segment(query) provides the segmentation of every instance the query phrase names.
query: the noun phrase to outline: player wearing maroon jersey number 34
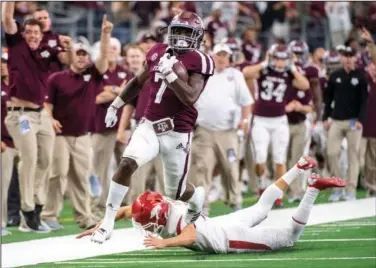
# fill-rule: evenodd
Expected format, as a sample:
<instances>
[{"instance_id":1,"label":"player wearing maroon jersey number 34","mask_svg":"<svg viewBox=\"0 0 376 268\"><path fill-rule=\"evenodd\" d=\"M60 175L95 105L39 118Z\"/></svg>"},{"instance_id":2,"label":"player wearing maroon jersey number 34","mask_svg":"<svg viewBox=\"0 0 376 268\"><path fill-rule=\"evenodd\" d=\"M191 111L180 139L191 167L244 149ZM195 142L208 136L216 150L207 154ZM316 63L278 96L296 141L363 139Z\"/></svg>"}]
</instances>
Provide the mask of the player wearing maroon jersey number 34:
<instances>
[{"instance_id":1,"label":"player wearing maroon jersey number 34","mask_svg":"<svg viewBox=\"0 0 376 268\"><path fill-rule=\"evenodd\" d=\"M114 225L115 216L128 189L132 175L137 168L150 161L160 154L162 159L164 168L165 194L170 198L184 201L189 204L189 209L184 221L188 223L194 222L200 215L205 196L203 187L196 188L186 182L189 164L192 130L198 114L193 106L203 90L208 79L214 73L214 62L210 56L198 50L203 39L204 31L203 21L197 14L185 11L175 16L168 27L168 44L156 44L147 53L145 66L125 87L121 94L116 98L108 109L105 121L109 128L117 122L117 110L137 96L148 78L151 86L148 105L145 111L144 117L133 134L125 150L120 164L110 184L105 216L100 226L90 239L94 242L101 243L110 238Z\"/></svg>"},{"instance_id":2,"label":"player wearing maroon jersey number 34","mask_svg":"<svg viewBox=\"0 0 376 268\"><path fill-rule=\"evenodd\" d=\"M279 179L286 171L286 158L289 139L289 127L285 109L286 105L286 97L293 87L303 90L309 89L309 82L298 70L292 60L292 54L285 45L273 45L269 50L265 60L259 64L246 67L243 71L246 79L257 81L255 84L257 93L256 100L253 111L254 116L252 121L251 132L256 164L256 175L259 180L259 191L260 193L266 188L264 175L269 143L272 142L273 160L276 165L275 177ZM282 195L276 202L277 206L281 204Z\"/></svg>"}]
</instances>

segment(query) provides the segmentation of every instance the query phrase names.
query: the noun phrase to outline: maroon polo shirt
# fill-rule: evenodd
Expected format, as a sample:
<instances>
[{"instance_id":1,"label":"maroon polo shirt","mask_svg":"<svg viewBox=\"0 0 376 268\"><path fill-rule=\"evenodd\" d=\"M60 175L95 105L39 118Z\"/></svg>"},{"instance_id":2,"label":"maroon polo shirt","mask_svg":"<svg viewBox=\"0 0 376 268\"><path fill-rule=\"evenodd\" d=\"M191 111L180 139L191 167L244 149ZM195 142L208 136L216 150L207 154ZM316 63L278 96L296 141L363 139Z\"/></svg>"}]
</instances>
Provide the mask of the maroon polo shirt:
<instances>
[{"instance_id":1,"label":"maroon polo shirt","mask_svg":"<svg viewBox=\"0 0 376 268\"><path fill-rule=\"evenodd\" d=\"M363 121L363 136L365 137L372 138L376 138L376 125L375 121L376 109L376 82L374 82L372 78L368 75L367 74L368 80L368 92L369 90L367 108L365 117Z\"/></svg>"},{"instance_id":2,"label":"maroon polo shirt","mask_svg":"<svg viewBox=\"0 0 376 268\"><path fill-rule=\"evenodd\" d=\"M124 80L128 81L133 78L134 75L128 70L119 65L112 71L108 70L103 76L103 86L120 86ZM118 120L116 124L112 128L107 128L105 122L105 117L108 109L112 102L113 101L96 105L96 111L94 120L93 125L94 123L94 128L93 133L102 133L109 130L117 130L120 120ZM118 111L118 115L121 115L122 108ZM99 93L99 94L103 92L103 88Z\"/></svg>"},{"instance_id":3,"label":"maroon polo shirt","mask_svg":"<svg viewBox=\"0 0 376 268\"><path fill-rule=\"evenodd\" d=\"M75 73L70 69L54 73L48 78L48 86L49 96L47 101L53 105L53 117L61 123L62 127L62 133L56 135L73 136L79 136L87 134L90 131L92 131L92 124L96 106L95 101L97 94L103 87L103 77L96 68L94 64L92 64L82 73Z\"/></svg>"},{"instance_id":4,"label":"maroon polo shirt","mask_svg":"<svg viewBox=\"0 0 376 268\"><path fill-rule=\"evenodd\" d=\"M220 41L224 38L228 36L229 26L225 23L219 20L213 20L208 23L207 30L209 34L213 41L213 42L216 40Z\"/></svg>"},{"instance_id":5,"label":"maroon polo shirt","mask_svg":"<svg viewBox=\"0 0 376 268\"><path fill-rule=\"evenodd\" d=\"M48 76L51 72L52 65L58 61L57 55L60 51L56 48L54 48L41 44L37 50L33 51L31 50L23 37L20 30L21 28L17 23L18 31L14 34L5 34L5 38L8 48L9 59L8 60L8 67L10 75L10 87L9 96L14 97L37 104L37 105L42 106L47 94L46 84Z\"/></svg>"},{"instance_id":6,"label":"maroon polo shirt","mask_svg":"<svg viewBox=\"0 0 376 268\"><path fill-rule=\"evenodd\" d=\"M64 50L60 43L59 39L59 35L54 32L50 30L43 33L43 38L41 43L45 46L48 46L54 49L56 49L60 51L62 51ZM51 63L50 70L51 74L52 73L63 70L63 66L65 66L58 61Z\"/></svg>"},{"instance_id":7,"label":"maroon polo shirt","mask_svg":"<svg viewBox=\"0 0 376 268\"><path fill-rule=\"evenodd\" d=\"M311 103L312 99L312 95L310 91L308 90L305 91L294 88L294 90L290 91L289 96L288 94L286 103L288 104L290 101L295 100L299 101L302 105L308 105ZM298 124L305 121L306 117L306 114L300 112L292 111L294 112L287 113L288 119L289 124Z\"/></svg>"},{"instance_id":8,"label":"maroon polo shirt","mask_svg":"<svg viewBox=\"0 0 376 268\"><path fill-rule=\"evenodd\" d=\"M2 81L1 82L1 141L5 143L7 146L8 147L14 148L14 144L12 139L8 132L8 131L5 125L5 118L7 114L6 101L10 100L9 99L9 94L8 96L9 90L9 86L7 85Z\"/></svg>"},{"instance_id":9,"label":"maroon polo shirt","mask_svg":"<svg viewBox=\"0 0 376 268\"><path fill-rule=\"evenodd\" d=\"M261 58L262 51L262 47L261 44L257 43L254 44L249 42L245 43L245 41L242 45L242 51L244 55L246 60L254 64L254 63L258 62Z\"/></svg>"},{"instance_id":10,"label":"maroon polo shirt","mask_svg":"<svg viewBox=\"0 0 376 268\"><path fill-rule=\"evenodd\" d=\"M133 119L134 118L137 121L141 120L144 115L148 104L150 92L150 86L151 88L150 80L147 80L147 81L137 97L133 99L131 103L130 104L136 108Z\"/></svg>"}]
</instances>

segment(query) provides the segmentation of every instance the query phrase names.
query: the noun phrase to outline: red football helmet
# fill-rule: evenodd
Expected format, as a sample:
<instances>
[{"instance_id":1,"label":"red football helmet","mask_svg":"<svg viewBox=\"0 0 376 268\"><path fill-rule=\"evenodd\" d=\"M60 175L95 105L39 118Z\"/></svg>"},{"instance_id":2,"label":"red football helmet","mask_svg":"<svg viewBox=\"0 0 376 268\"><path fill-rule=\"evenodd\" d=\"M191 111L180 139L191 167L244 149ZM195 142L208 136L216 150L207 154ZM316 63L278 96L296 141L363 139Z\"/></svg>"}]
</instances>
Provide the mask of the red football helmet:
<instances>
[{"instance_id":1,"label":"red football helmet","mask_svg":"<svg viewBox=\"0 0 376 268\"><path fill-rule=\"evenodd\" d=\"M269 54L269 67L278 72L283 72L287 71L292 57L291 53L286 45L279 44L275 44L270 47L270 48L268 52Z\"/></svg>"},{"instance_id":2,"label":"red football helmet","mask_svg":"<svg viewBox=\"0 0 376 268\"><path fill-rule=\"evenodd\" d=\"M155 192L147 191L139 196L132 204L132 222L134 227L153 233L158 234L162 231L165 226L167 222L168 207L168 203L166 202L161 194Z\"/></svg>"},{"instance_id":3,"label":"red football helmet","mask_svg":"<svg viewBox=\"0 0 376 268\"><path fill-rule=\"evenodd\" d=\"M178 53L184 53L191 50L195 49L199 49L204 35L204 25L202 19L195 13L187 11L183 11L183 12L175 16L168 27L168 44L170 48L174 51Z\"/></svg>"},{"instance_id":4,"label":"red football helmet","mask_svg":"<svg viewBox=\"0 0 376 268\"><path fill-rule=\"evenodd\" d=\"M291 41L289 45L289 50L293 53L294 53L297 58L299 64L303 65L308 61L309 57L309 48L306 42L302 41L298 41L294 40L295 41Z\"/></svg>"},{"instance_id":5,"label":"red football helmet","mask_svg":"<svg viewBox=\"0 0 376 268\"><path fill-rule=\"evenodd\" d=\"M324 63L327 69L327 73L329 74L333 72L334 70L339 69L342 65L340 55L336 50L332 50L330 51L326 51L324 55Z\"/></svg>"}]
</instances>

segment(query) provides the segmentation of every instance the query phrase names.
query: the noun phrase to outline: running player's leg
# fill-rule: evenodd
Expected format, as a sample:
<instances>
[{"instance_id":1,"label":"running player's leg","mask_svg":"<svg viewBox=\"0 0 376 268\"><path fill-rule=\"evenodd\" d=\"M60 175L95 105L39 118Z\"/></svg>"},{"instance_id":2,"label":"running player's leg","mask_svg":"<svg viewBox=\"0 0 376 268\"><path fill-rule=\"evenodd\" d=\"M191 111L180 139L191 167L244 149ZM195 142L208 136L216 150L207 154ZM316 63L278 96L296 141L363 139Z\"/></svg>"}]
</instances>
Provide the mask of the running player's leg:
<instances>
[{"instance_id":1,"label":"running player's leg","mask_svg":"<svg viewBox=\"0 0 376 268\"><path fill-rule=\"evenodd\" d=\"M138 167L150 161L158 155L159 151L159 142L152 126L148 121L140 124L134 132L129 143L124 152L121 162L110 183L109 194L107 199L105 216L99 229L93 234L92 241L102 243L109 238L113 229L115 217L120 206L128 190L132 175Z\"/></svg>"},{"instance_id":2,"label":"running player's leg","mask_svg":"<svg viewBox=\"0 0 376 268\"><path fill-rule=\"evenodd\" d=\"M191 222L195 221L201 213L203 204L205 199L205 191L203 187L196 187L192 184L187 182L187 176L190 164L190 150L192 138L192 133L185 133L171 132L160 137L161 142L160 151L164 169L165 194L172 199L181 200L188 203L188 211L186 221Z\"/></svg>"},{"instance_id":3,"label":"running player's leg","mask_svg":"<svg viewBox=\"0 0 376 268\"><path fill-rule=\"evenodd\" d=\"M272 147L273 155L273 161L275 165L275 180L277 180L283 176L286 172L286 162L288 146L290 137L289 128L286 115L284 116L274 122L275 124L274 128L271 134ZM282 194L278 199L276 203L277 207L282 205Z\"/></svg>"},{"instance_id":4,"label":"running player's leg","mask_svg":"<svg viewBox=\"0 0 376 268\"><path fill-rule=\"evenodd\" d=\"M305 171L317 166L314 160L310 158L305 156L298 161L294 167L293 167L286 173L274 183L267 187L261 196L258 201L254 206L246 208L228 215L233 221L235 217L237 221L240 221L251 227L256 225L266 218L268 213L271 209L276 199L280 198L287 189L289 185Z\"/></svg>"},{"instance_id":5,"label":"running player's leg","mask_svg":"<svg viewBox=\"0 0 376 268\"><path fill-rule=\"evenodd\" d=\"M267 160L268 148L270 141L270 134L266 126L267 122L266 124L261 117L255 116L253 119L251 130L252 140L251 142L252 146L252 150L254 154L255 166L255 171L258 182L259 193L261 193L265 190L266 186L265 169L266 162Z\"/></svg>"}]
</instances>

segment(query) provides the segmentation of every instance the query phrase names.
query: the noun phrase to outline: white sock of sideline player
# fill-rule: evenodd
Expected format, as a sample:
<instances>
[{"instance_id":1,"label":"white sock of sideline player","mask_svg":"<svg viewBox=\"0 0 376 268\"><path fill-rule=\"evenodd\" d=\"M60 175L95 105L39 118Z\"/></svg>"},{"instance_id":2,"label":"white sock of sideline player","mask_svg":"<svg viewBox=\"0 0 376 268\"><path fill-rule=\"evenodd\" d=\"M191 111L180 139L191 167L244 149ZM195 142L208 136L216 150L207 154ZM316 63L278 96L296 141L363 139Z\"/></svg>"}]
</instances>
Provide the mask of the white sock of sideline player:
<instances>
[{"instance_id":1,"label":"white sock of sideline player","mask_svg":"<svg viewBox=\"0 0 376 268\"><path fill-rule=\"evenodd\" d=\"M268 185L267 184L265 173L263 175L259 176L258 177L259 189L263 189L262 190L266 189Z\"/></svg>"},{"instance_id":2,"label":"white sock of sideline player","mask_svg":"<svg viewBox=\"0 0 376 268\"><path fill-rule=\"evenodd\" d=\"M118 211L123 200L129 188L129 187L119 184L111 180L109 190L109 194L107 200L106 210L105 214L104 221L105 222L113 223L115 219L117 212Z\"/></svg>"},{"instance_id":3,"label":"white sock of sideline player","mask_svg":"<svg viewBox=\"0 0 376 268\"><path fill-rule=\"evenodd\" d=\"M303 198L295 212L292 217L292 233L294 241L294 242L297 241L303 230L307 222L315 201L320 191L321 190L311 187L307 187L307 189Z\"/></svg>"}]
</instances>

